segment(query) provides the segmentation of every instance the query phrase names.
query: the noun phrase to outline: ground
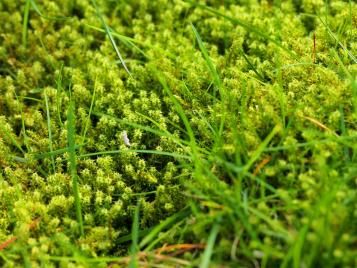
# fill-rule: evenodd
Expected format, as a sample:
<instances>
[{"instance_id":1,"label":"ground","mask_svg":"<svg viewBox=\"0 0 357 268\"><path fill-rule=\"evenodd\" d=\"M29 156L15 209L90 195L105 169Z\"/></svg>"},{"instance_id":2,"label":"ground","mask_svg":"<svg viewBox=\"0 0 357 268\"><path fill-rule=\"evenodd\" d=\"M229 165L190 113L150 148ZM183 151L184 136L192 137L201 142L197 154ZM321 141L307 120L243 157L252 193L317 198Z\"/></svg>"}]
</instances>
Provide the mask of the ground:
<instances>
[{"instance_id":1,"label":"ground","mask_svg":"<svg viewBox=\"0 0 357 268\"><path fill-rule=\"evenodd\" d=\"M0 0L0 266L5 267L334 267L357 267L357 6L355 1L291 0L226 0L183 1L179 0Z\"/></svg>"}]
</instances>

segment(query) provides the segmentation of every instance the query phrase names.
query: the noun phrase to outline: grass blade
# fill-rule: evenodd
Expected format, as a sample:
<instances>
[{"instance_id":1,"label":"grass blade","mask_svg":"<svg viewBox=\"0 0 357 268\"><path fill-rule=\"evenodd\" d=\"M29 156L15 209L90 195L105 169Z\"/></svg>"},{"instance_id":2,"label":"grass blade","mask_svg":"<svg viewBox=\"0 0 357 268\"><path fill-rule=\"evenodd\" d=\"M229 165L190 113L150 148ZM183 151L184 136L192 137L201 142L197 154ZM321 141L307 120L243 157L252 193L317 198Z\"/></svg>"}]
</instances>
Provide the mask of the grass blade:
<instances>
[{"instance_id":1,"label":"grass blade","mask_svg":"<svg viewBox=\"0 0 357 268\"><path fill-rule=\"evenodd\" d=\"M125 36L115 32L111 29L111 33L113 37L115 37L125 44L128 48L133 49L137 51L145 57L148 58L150 57L140 48L136 45L134 44L137 43L141 45L146 45L134 39L127 36ZM106 33L106 31L101 28L99 28L89 24L84 24L84 26L99 32Z\"/></svg>"},{"instance_id":2,"label":"grass blade","mask_svg":"<svg viewBox=\"0 0 357 268\"><path fill-rule=\"evenodd\" d=\"M131 152L147 154L152 154L169 156L180 159L184 159L191 160L191 157L186 155L182 155L180 154L162 151L152 150L133 150L127 149L129 150L114 150L97 152L85 154L78 156L80 158L95 156L106 155L115 154L119 154L125 152Z\"/></svg>"},{"instance_id":3,"label":"grass blade","mask_svg":"<svg viewBox=\"0 0 357 268\"><path fill-rule=\"evenodd\" d=\"M47 16L42 13L38 7L35 1L36 0L29 0L31 3L31 5L34 11L41 17L48 20L69 20L70 18L71 17L59 16Z\"/></svg>"},{"instance_id":4,"label":"grass blade","mask_svg":"<svg viewBox=\"0 0 357 268\"><path fill-rule=\"evenodd\" d=\"M69 105L67 116L68 145L69 159L69 167L72 180L73 193L75 201L75 206L77 221L78 222L80 235L83 236L84 234L83 220L82 216L80 196L79 193L78 180L76 163L75 132L75 123L74 104L72 100Z\"/></svg>"},{"instance_id":5,"label":"grass blade","mask_svg":"<svg viewBox=\"0 0 357 268\"><path fill-rule=\"evenodd\" d=\"M27 38L28 26L29 16L31 5L31 0L26 0L25 6L23 19L22 36L22 44L25 48L27 45Z\"/></svg>"},{"instance_id":6,"label":"grass blade","mask_svg":"<svg viewBox=\"0 0 357 268\"><path fill-rule=\"evenodd\" d=\"M142 240L139 245L140 250L141 249L149 243L155 238L156 238L159 233L166 228L170 226L176 222L181 220L189 215L190 211L187 207L179 212L167 218L162 222L153 228Z\"/></svg>"},{"instance_id":7,"label":"grass blade","mask_svg":"<svg viewBox=\"0 0 357 268\"><path fill-rule=\"evenodd\" d=\"M119 59L127 73L131 76L131 74L126 65L124 59L123 59L119 50L116 44L112 34L111 31L108 26L105 22L103 17L100 12L96 2L95 0L91 0L96 10L97 14L97 15L101 21L105 29L106 34L107 34L114 49Z\"/></svg>"},{"instance_id":8,"label":"grass blade","mask_svg":"<svg viewBox=\"0 0 357 268\"><path fill-rule=\"evenodd\" d=\"M23 154L25 154L25 151L24 151L16 140L11 133L7 130L5 126L2 125L4 124L0 124L0 129L2 133L3 134L8 137L15 147Z\"/></svg>"},{"instance_id":9,"label":"grass blade","mask_svg":"<svg viewBox=\"0 0 357 268\"><path fill-rule=\"evenodd\" d=\"M209 236L206 248L203 254L202 260L199 267L202 268L208 268L211 266L209 266L216 238L218 234L219 230L219 225L217 222L212 228Z\"/></svg>"},{"instance_id":10,"label":"grass blade","mask_svg":"<svg viewBox=\"0 0 357 268\"><path fill-rule=\"evenodd\" d=\"M236 25L238 25L244 28L248 31L255 34L256 35L264 38L275 44L277 46L287 52L292 56L297 59L297 55L293 52L281 44L280 41L276 40L269 35L265 33L264 32L264 31L257 28L241 20L225 15L214 9L205 5L196 3L196 2L188 0L187 2L191 3L193 5L203 9L211 13L230 21L231 22Z\"/></svg>"},{"instance_id":11,"label":"grass blade","mask_svg":"<svg viewBox=\"0 0 357 268\"><path fill-rule=\"evenodd\" d=\"M259 145L257 149L253 154L247 164L244 166L243 171L247 172L264 151L267 147L267 146L273 137L281 130L281 126L279 125L278 125L274 127L274 128L261 144Z\"/></svg>"},{"instance_id":12,"label":"grass blade","mask_svg":"<svg viewBox=\"0 0 357 268\"><path fill-rule=\"evenodd\" d=\"M86 134L88 130L89 124L91 120L90 119L92 112L95 101L95 98L97 77L96 77L94 85L93 93L92 95L91 102L88 114L83 131L82 132L82 143L86 142L85 141Z\"/></svg>"},{"instance_id":13,"label":"grass blade","mask_svg":"<svg viewBox=\"0 0 357 268\"><path fill-rule=\"evenodd\" d=\"M130 251L131 255L131 260L129 266L131 268L139 267L138 266L137 254L139 250L138 244L139 230L139 223L140 203L140 199L138 199L137 205L135 209L133 225L132 226L132 231L131 235L132 239L132 243Z\"/></svg>"},{"instance_id":14,"label":"grass blade","mask_svg":"<svg viewBox=\"0 0 357 268\"><path fill-rule=\"evenodd\" d=\"M200 36L193 24L191 24L191 27L193 31L197 41L200 49L208 67L213 79L214 83L216 87L220 91L221 97L223 97L221 93L222 88L222 84L216 69L212 62L212 61L209 56L208 53L207 49L206 49Z\"/></svg>"},{"instance_id":15,"label":"grass blade","mask_svg":"<svg viewBox=\"0 0 357 268\"><path fill-rule=\"evenodd\" d=\"M52 133L51 128L51 121L49 108L48 99L46 92L44 93L45 97L46 112L47 118L47 126L48 130L49 144L50 153L54 152L53 151ZM53 171L55 174L55 163L53 154L50 155Z\"/></svg>"},{"instance_id":16,"label":"grass blade","mask_svg":"<svg viewBox=\"0 0 357 268\"><path fill-rule=\"evenodd\" d=\"M220 121L218 134L215 141L216 145L214 145L220 147L221 143L222 135L225 122L226 112L226 107L224 90L223 85L215 67L212 62L205 47L199 34L193 24L191 24L191 27L193 31L202 53L210 72L214 82L216 88L218 88L222 103L222 112L223 116L221 117L221 121ZM215 96L215 91L214 93L214 98Z\"/></svg>"},{"instance_id":17,"label":"grass blade","mask_svg":"<svg viewBox=\"0 0 357 268\"><path fill-rule=\"evenodd\" d=\"M337 43L349 56L354 62L355 63L357 63L357 59L356 58L344 45L332 31L328 24L322 20L320 16L318 16L318 17L320 21L324 26L326 29L328 33Z\"/></svg>"}]
</instances>

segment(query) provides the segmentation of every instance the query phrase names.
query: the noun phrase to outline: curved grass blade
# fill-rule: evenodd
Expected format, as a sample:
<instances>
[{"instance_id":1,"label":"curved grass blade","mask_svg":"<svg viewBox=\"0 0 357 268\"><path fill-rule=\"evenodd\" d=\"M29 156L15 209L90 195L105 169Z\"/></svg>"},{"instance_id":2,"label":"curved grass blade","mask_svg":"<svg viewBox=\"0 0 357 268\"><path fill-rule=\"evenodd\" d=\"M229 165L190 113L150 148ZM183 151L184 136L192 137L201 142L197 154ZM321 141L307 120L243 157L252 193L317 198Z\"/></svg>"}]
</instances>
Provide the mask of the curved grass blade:
<instances>
[{"instance_id":1,"label":"curved grass blade","mask_svg":"<svg viewBox=\"0 0 357 268\"><path fill-rule=\"evenodd\" d=\"M127 73L131 76L131 74L126 65L124 59L123 59L119 50L116 44L112 34L111 31L108 26L105 22L103 17L99 10L99 9L95 0L91 0L91 1L95 8L98 16L104 27L105 31L108 36L113 47L119 59Z\"/></svg>"}]
</instances>

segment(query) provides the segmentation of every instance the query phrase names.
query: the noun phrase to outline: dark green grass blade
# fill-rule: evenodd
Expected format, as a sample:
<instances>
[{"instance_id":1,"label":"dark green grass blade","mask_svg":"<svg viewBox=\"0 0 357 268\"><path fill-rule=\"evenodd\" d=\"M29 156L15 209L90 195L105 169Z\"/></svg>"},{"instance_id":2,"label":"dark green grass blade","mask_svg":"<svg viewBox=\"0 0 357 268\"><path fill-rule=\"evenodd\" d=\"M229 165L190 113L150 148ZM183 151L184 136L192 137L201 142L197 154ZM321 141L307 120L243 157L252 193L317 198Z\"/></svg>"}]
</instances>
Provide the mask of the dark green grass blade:
<instances>
[{"instance_id":1,"label":"dark green grass blade","mask_svg":"<svg viewBox=\"0 0 357 268\"><path fill-rule=\"evenodd\" d=\"M48 98L46 93L44 93L45 99L46 110L47 120L48 135L49 141L49 145L50 153L54 152L53 151L52 130L51 132L51 121L49 107ZM51 162L54 174L55 172L55 163L53 154L51 154L50 159L51 157Z\"/></svg>"},{"instance_id":2,"label":"dark green grass blade","mask_svg":"<svg viewBox=\"0 0 357 268\"><path fill-rule=\"evenodd\" d=\"M108 26L105 22L103 17L99 10L99 9L95 0L91 0L96 10L97 14L97 15L101 21L104 27L105 31L108 36L113 47L119 59L127 73L131 76L131 74L127 67L123 58L116 44L112 34L111 31Z\"/></svg>"},{"instance_id":3,"label":"dark green grass blade","mask_svg":"<svg viewBox=\"0 0 357 268\"><path fill-rule=\"evenodd\" d=\"M77 221L78 222L80 235L82 236L84 235L83 218L82 219L81 202L79 192L78 180L76 163L76 159L75 136L75 123L74 104L72 100L69 105L67 116L68 147L69 157L69 167L72 180L73 193L75 201L75 206Z\"/></svg>"},{"instance_id":4,"label":"dark green grass blade","mask_svg":"<svg viewBox=\"0 0 357 268\"><path fill-rule=\"evenodd\" d=\"M264 75L262 75L258 72L256 68L253 64L248 58L242 49L241 53L243 57L248 64L254 72L262 82L265 82L265 80L263 76Z\"/></svg>"}]
</instances>

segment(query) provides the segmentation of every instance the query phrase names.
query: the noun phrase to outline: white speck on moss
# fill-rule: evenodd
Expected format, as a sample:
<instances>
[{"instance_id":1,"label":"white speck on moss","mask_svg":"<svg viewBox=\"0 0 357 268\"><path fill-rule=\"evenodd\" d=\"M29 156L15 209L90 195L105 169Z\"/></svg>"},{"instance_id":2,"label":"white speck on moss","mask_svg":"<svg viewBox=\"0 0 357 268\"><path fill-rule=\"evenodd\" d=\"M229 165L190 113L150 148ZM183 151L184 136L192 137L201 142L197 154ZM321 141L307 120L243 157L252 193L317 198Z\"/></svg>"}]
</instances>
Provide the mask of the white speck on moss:
<instances>
[{"instance_id":1,"label":"white speck on moss","mask_svg":"<svg viewBox=\"0 0 357 268\"><path fill-rule=\"evenodd\" d=\"M131 144L129 138L128 139L127 132L125 131L122 132L122 137L125 145L127 146L131 146Z\"/></svg>"}]
</instances>

